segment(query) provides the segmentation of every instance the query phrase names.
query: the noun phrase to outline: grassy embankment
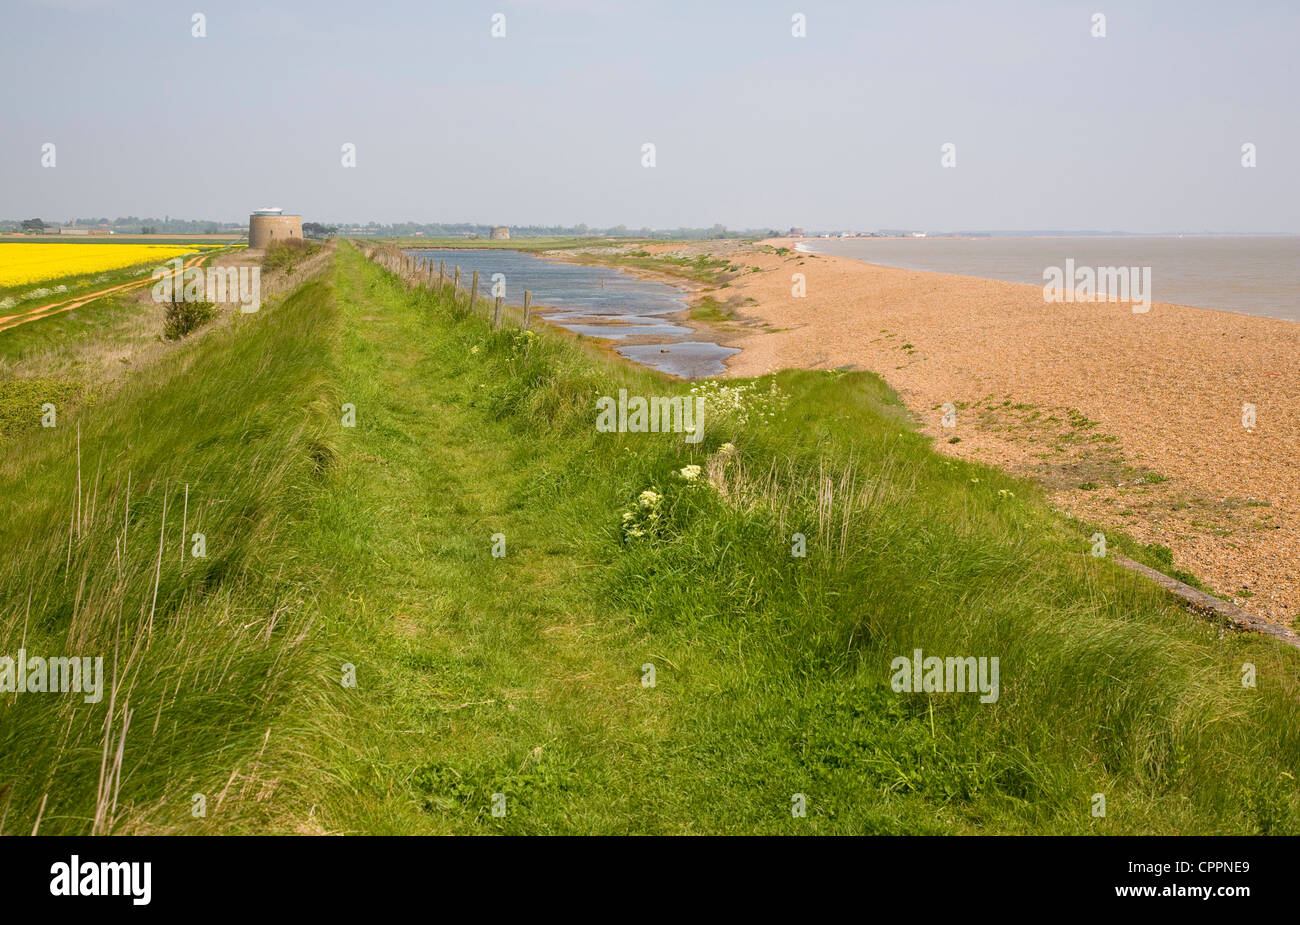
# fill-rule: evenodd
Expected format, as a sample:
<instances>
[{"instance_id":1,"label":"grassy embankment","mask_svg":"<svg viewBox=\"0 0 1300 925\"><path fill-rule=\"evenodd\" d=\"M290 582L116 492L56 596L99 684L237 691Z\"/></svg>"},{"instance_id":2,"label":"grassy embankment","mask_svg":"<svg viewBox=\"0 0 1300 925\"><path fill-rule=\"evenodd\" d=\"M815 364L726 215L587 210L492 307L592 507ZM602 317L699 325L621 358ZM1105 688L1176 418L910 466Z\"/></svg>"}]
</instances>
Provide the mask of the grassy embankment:
<instances>
[{"instance_id":1,"label":"grassy embankment","mask_svg":"<svg viewBox=\"0 0 1300 925\"><path fill-rule=\"evenodd\" d=\"M870 374L782 373L774 380L787 398L779 409L749 394L747 419L713 413L697 447L676 435L595 433L596 395L666 395L686 387L592 354L557 335L496 331L427 290L411 290L343 245L332 270L274 307L181 347L82 418L22 436L7 448L3 481L0 652L117 655L117 694L92 707L69 695L0 694L0 797L6 832L30 831L44 798L43 832L113 831L574 832L1300 832L1300 707L1297 654L1257 638L1218 635L1139 579L1087 554L1087 538L1048 511L1031 485L933 454L889 389ZM892 692L889 661L920 647L928 654L1000 657L1000 698ZM207 537L207 559L181 558L180 517ZM703 465L716 485L674 474L689 463ZM621 515L631 510L646 536L625 537ZM206 793L208 817L191 817L191 794ZM807 534L807 557L791 557L791 533ZM1242 663L1256 665L1258 688L1241 687ZM341 404L355 404L356 428L341 427ZM794 793L807 795L807 818L791 816ZM1091 816L1094 793L1106 795L1106 818ZM663 496L651 509L637 506L646 488ZM343 687L344 663L355 666L357 687ZM504 534L507 555L493 558L493 535ZM493 816L494 794L504 794L506 815Z\"/></svg>"}]
</instances>

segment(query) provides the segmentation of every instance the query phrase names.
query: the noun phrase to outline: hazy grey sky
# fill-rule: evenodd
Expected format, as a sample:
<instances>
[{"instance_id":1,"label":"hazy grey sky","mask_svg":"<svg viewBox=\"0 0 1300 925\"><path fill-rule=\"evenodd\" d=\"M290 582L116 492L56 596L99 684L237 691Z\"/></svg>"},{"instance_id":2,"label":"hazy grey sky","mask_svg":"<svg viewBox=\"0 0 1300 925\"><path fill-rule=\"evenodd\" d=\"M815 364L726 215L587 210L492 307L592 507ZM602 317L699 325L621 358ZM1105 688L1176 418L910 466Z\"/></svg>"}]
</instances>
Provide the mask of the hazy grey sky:
<instances>
[{"instance_id":1,"label":"hazy grey sky","mask_svg":"<svg viewBox=\"0 0 1300 925\"><path fill-rule=\"evenodd\" d=\"M922 2L491 0L461 2L165 0L0 0L0 56L8 72L0 93L0 216L6 218L141 215L238 220L258 206L279 205L313 220L442 221L611 225L847 228L1300 231L1299 2ZM57 144L57 167L39 165L44 142ZM206 15L206 38L191 37L191 13ZM1257 167L1241 167L1241 145L1257 145ZM941 145L955 143L957 167L941 167ZM341 167L342 144L356 144L357 167ZM640 166L644 142L656 144L657 167ZM506 38L491 38L492 15L506 15ZM807 37L791 37L794 13L806 14ZM1106 38L1090 36L1095 12L1106 14Z\"/></svg>"}]
</instances>

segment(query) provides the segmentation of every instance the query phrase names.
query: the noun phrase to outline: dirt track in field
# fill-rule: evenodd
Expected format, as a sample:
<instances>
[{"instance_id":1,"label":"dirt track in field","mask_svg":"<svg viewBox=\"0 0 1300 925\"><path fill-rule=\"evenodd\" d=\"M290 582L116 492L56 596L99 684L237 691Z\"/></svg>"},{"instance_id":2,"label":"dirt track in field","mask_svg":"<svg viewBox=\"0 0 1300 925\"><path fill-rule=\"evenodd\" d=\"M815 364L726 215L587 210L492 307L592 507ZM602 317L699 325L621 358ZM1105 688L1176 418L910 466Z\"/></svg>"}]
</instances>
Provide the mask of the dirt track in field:
<instances>
[{"instance_id":1,"label":"dirt track in field","mask_svg":"<svg viewBox=\"0 0 1300 925\"><path fill-rule=\"evenodd\" d=\"M0 317L0 332L34 321L78 308L112 293L144 286L164 277L151 277L146 279L139 280L117 285L95 292L76 296L69 300L44 305L11 315ZM204 255L195 255L184 264L184 270L193 267L204 259Z\"/></svg>"}]
</instances>

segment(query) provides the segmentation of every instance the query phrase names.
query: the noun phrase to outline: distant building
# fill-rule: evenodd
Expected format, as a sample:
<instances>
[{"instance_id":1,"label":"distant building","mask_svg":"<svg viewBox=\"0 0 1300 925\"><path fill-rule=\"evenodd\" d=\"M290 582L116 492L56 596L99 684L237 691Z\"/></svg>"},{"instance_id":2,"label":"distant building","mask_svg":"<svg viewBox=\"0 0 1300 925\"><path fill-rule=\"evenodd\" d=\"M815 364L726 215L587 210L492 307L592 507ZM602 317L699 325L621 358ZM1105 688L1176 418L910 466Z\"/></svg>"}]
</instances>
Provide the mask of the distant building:
<instances>
[{"instance_id":1,"label":"distant building","mask_svg":"<svg viewBox=\"0 0 1300 925\"><path fill-rule=\"evenodd\" d=\"M918 238L922 238L926 237L926 232L912 232L910 237Z\"/></svg>"},{"instance_id":2,"label":"distant building","mask_svg":"<svg viewBox=\"0 0 1300 925\"><path fill-rule=\"evenodd\" d=\"M789 237L802 237L806 234L803 229L799 227L791 227L788 234Z\"/></svg>"},{"instance_id":3,"label":"distant building","mask_svg":"<svg viewBox=\"0 0 1300 925\"><path fill-rule=\"evenodd\" d=\"M510 229L506 226L497 226L492 229L491 234L491 240L506 240L510 239Z\"/></svg>"},{"instance_id":4,"label":"distant building","mask_svg":"<svg viewBox=\"0 0 1300 925\"><path fill-rule=\"evenodd\" d=\"M303 236L301 216L284 214L282 209L276 207L256 210L249 217L249 249L265 249L272 241L293 240L302 240Z\"/></svg>"}]
</instances>

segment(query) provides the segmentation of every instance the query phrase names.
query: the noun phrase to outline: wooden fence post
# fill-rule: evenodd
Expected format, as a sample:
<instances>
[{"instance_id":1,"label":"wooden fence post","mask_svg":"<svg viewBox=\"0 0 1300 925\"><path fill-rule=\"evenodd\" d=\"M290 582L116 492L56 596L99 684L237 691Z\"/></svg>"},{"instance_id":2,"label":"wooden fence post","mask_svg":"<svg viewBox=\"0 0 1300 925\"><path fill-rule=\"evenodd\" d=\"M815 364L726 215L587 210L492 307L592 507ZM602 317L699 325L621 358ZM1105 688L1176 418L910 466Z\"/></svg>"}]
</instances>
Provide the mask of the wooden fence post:
<instances>
[{"instance_id":1,"label":"wooden fence post","mask_svg":"<svg viewBox=\"0 0 1300 925\"><path fill-rule=\"evenodd\" d=\"M524 295L524 310L522 324L522 329L526 330L529 328L531 311L531 291L525 290Z\"/></svg>"},{"instance_id":2,"label":"wooden fence post","mask_svg":"<svg viewBox=\"0 0 1300 925\"><path fill-rule=\"evenodd\" d=\"M495 299L495 306L493 320L493 326L496 328L500 328L501 324L502 306L503 298L498 295Z\"/></svg>"},{"instance_id":3,"label":"wooden fence post","mask_svg":"<svg viewBox=\"0 0 1300 925\"><path fill-rule=\"evenodd\" d=\"M441 294L445 287L445 261L439 261L439 278L438 285L439 293Z\"/></svg>"},{"instance_id":4,"label":"wooden fence post","mask_svg":"<svg viewBox=\"0 0 1300 925\"><path fill-rule=\"evenodd\" d=\"M453 290L453 300L454 302L458 301L459 295L460 266L456 266L454 269Z\"/></svg>"},{"instance_id":5,"label":"wooden fence post","mask_svg":"<svg viewBox=\"0 0 1300 925\"><path fill-rule=\"evenodd\" d=\"M470 314L474 313L478 292L478 283L479 271L474 269L473 273L469 305Z\"/></svg>"}]
</instances>

